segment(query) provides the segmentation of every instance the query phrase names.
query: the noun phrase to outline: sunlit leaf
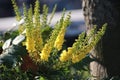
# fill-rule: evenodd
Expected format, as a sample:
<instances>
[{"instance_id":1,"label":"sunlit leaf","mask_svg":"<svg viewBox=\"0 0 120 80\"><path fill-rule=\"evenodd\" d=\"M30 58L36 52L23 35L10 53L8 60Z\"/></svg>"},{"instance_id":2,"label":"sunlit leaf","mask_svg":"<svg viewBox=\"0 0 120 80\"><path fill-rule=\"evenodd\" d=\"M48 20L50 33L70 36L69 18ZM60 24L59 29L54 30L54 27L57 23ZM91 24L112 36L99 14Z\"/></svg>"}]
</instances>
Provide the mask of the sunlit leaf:
<instances>
[{"instance_id":1,"label":"sunlit leaf","mask_svg":"<svg viewBox=\"0 0 120 80\"><path fill-rule=\"evenodd\" d=\"M25 36L24 35L20 35L16 37L12 42L12 44L17 45L23 41L24 39L25 41Z\"/></svg>"},{"instance_id":2,"label":"sunlit leaf","mask_svg":"<svg viewBox=\"0 0 120 80\"><path fill-rule=\"evenodd\" d=\"M12 40L11 38L7 40L6 40L2 47L3 50L7 49L10 45Z\"/></svg>"}]
</instances>

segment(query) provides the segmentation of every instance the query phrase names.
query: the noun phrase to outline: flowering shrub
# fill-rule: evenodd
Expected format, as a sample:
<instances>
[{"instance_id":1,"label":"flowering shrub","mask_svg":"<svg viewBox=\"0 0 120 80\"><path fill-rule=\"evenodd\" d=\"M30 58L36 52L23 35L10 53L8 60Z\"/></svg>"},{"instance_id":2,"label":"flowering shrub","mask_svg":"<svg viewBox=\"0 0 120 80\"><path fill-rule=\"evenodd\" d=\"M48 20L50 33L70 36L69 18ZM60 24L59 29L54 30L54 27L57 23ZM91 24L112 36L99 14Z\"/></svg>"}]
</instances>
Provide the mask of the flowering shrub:
<instances>
[{"instance_id":1,"label":"flowering shrub","mask_svg":"<svg viewBox=\"0 0 120 80\"><path fill-rule=\"evenodd\" d=\"M65 33L67 28L70 24L70 13L71 15L70 11L65 17L65 11L64 9L60 20L54 25L54 29L50 27L50 24L52 19L54 15L56 6L54 8L50 19L48 20L47 16L48 14L48 7L45 5L44 4L42 16L40 16L40 9L39 2L40 1L36 0L34 11L33 12L32 6L27 10L24 4L24 11L23 16L21 16L17 6L15 2L15 0L12 0L13 6L14 4L14 8L16 15L16 19L19 21L21 21L21 19L25 19L24 20L23 24L20 24L19 27L19 35L25 36L24 40L20 40L22 43L21 47L22 45L25 49L26 47L27 52L26 54L21 56L22 60L21 58L22 63L18 65L24 67L23 63L29 65L30 69L24 69L27 70L34 68L30 66L34 66L33 65L34 62L35 66L37 65L36 71L39 72L39 76L43 76L49 78L55 79L78 79L82 78L80 76L79 70L77 71L73 65L75 65L85 58L88 53L92 50L99 41L104 34L106 28L106 24L98 31L96 31L96 27L94 27L86 37L85 32L81 33L71 47L65 48L63 46L65 40L64 39ZM14 43L16 39L11 43L18 45L20 45L15 43ZM54 78L52 78L52 75L54 75ZM27 54L27 57L24 56ZM40 77L41 79L43 78L41 77Z\"/></svg>"}]
</instances>

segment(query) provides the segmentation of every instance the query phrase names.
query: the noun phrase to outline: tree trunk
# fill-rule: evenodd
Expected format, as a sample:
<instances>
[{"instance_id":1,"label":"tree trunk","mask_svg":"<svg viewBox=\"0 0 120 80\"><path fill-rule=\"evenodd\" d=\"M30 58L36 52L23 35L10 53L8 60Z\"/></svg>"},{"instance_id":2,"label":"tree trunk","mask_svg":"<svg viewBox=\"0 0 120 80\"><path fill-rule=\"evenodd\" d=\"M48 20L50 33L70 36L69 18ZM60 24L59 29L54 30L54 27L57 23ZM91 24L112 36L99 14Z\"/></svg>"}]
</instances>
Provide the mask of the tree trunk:
<instances>
[{"instance_id":1,"label":"tree trunk","mask_svg":"<svg viewBox=\"0 0 120 80\"><path fill-rule=\"evenodd\" d=\"M107 29L105 34L101 40L95 48L90 54L91 54L92 58L96 58L94 59L96 60L90 63L91 75L95 77L93 78L97 78L93 80L100 80L107 77L117 76L120 75L120 34L120 4L119 0L83 0L83 13L85 18L86 28L87 34L89 34L89 30L94 27L93 26L93 25L97 25L97 29L101 28L104 23L108 23Z\"/></svg>"}]
</instances>

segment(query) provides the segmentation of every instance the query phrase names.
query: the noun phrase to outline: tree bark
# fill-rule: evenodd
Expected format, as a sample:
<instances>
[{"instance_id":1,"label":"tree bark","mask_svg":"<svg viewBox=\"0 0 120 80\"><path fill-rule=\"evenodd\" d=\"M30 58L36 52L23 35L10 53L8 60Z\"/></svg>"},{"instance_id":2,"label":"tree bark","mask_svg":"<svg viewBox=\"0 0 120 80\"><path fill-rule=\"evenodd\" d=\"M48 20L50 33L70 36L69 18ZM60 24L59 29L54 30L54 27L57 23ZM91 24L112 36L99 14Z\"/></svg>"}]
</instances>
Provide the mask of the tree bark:
<instances>
[{"instance_id":1,"label":"tree bark","mask_svg":"<svg viewBox=\"0 0 120 80\"><path fill-rule=\"evenodd\" d=\"M91 75L94 76L95 80L100 80L107 77L117 76L120 75L120 34L120 4L119 0L83 0L83 12L85 19L86 26L86 30L87 34L89 34L89 30L94 27L93 26L93 25L97 25L97 29L101 28L104 23L108 23L108 24L105 35L103 37L96 47L93 50L90 54L92 55L92 58L96 58L94 59L96 60L90 63Z\"/></svg>"}]
</instances>

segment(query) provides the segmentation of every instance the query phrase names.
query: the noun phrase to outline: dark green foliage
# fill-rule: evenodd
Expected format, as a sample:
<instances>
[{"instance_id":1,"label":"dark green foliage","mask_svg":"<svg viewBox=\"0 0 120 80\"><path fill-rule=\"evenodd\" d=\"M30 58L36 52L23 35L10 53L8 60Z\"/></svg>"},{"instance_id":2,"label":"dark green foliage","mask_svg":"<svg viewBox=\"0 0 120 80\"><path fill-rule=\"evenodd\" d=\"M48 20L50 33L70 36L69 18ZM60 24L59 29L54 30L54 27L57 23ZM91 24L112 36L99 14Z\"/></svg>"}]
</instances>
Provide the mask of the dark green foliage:
<instances>
[{"instance_id":1,"label":"dark green foliage","mask_svg":"<svg viewBox=\"0 0 120 80\"><path fill-rule=\"evenodd\" d=\"M47 26L43 28L42 31L42 37L45 44L50 37L49 34L51 34L51 33L53 29L54 28L52 28L48 26Z\"/></svg>"},{"instance_id":2,"label":"dark green foliage","mask_svg":"<svg viewBox=\"0 0 120 80\"><path fill-rule=\"evenodd\" d=\"M3 34L2 39L5 41L10 38L14 39L19 33L18 30L13 31L12 32L10 31L9 33L9 31Z\"/></svg>"},{"instance_id":3,"label":"dark green foliage","mask_svg":"<svg viewBox=\"0 0 120 80\"><path fill-rule=\"evenodd\" d=\"M19 69L21 68L17 66L13 68L8 68L5 66L1 65L0 68L0 80L34 80L34 76L30 73L23 72Z\"/></svg>"}]
</instances>

